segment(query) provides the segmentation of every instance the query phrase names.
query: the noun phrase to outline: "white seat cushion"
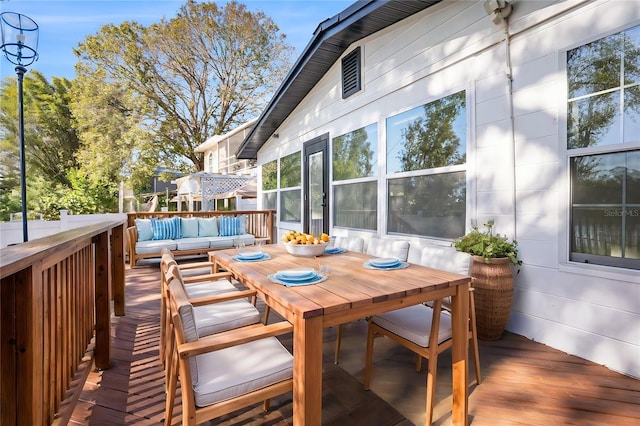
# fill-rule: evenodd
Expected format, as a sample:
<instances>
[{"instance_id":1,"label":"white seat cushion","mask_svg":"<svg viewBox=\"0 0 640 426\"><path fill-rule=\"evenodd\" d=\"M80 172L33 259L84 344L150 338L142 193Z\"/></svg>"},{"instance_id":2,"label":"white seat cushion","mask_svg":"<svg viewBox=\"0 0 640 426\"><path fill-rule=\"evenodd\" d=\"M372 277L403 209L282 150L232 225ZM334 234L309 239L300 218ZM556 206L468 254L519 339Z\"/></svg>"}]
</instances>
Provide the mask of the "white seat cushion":
<instances>
[{"instance_id":1,"label":"white seat cushion","mask_svg":"<svg viewBox=\"0 0 640 426\"><path fill-rule=\"evenodd\" d=\"M225 279L222 279L214 281L209 281L187 284L185 284L185 290L190 299L212 296L218 294L230 292L238 290L232 283Z\"/></svg>"},{"instance_id":2,"label":"white seat cushion","mask_svg":"<svg viewBox=\"0 0 640 426\"><path fill-rule=\"evenodd\" d=\"M364 248L364 239L360 237L351 236L353 237L336 237L333 243L333 246L342 248L349 251L359 252L362 253Z\"/></svg>"},{"instance_id":3,"label":"white seat cushion","mask_svg":"<svg viewBox=\"0 0 640 426\"><path fill-rule=\"evenodd\" d=\"M373 256L384 258L389 258L393 257L397 258L401 261L406 262L409 250L409 241L395 240L384 238L374 237L369 240L366 251L366 254Z\"/></svg>"},{"instance_id":4,"label":"white seat cushion","mask_svg":"<svg viewBox=\"0 0 640 426\"><path fill-rule=\"evenodd\" d=\"M198 376L194 386L195 403L199 408L240 395L292 378L293 374L293 357L275 337L271 337L210 353L196 356Z\"/></svg>"},{"instance_id":5,"label":"white seat cushion","mask_svg":"<svg viewBox=\"0 0 640 426\"><path fill-rule=\"evenodd\" d=\"M429 346L429 338L433 314L433 310L430 307L420 304L373 316L372 322L385 329L408 340L413 342L418 345L425 348ZM451 316L444 314L441 315L438 339L438 344L452 337Z\"/></svg>"},{"instance_id":6,"label":"white seat cushion","mask_svg":"<svg viewBox=\"0 0 640 426\"><path fill-rule=\"evenodd\" d=\"M183 238L175 240L177 245L177 249L180 250L203 249L210 248L210 243L208 238Z\"/></svg>"},{"instance_id":7,"label":"white seat cushion","mask_svg":"<svg viewBox=\"0 0 640 426\"><path fill-rule=\"evenodd\" d=\"M255 240L255 236L251 234L243 234L241 235L228 236L218 237L207 237L210 243L210 248L233 248L238 240L245 243L245 245L250 245L254 244Z\"/></svg>"},{"instance_id":8,"label":"white seat cushion","mask_svg":"<svg viewBox=\"0 0 640 426\"><path fill-rule=\"evenodd\" d=\"M136 243L135 250L137 254L154 254L159 253L163 248L167 248L169 250L176 250L177 246L176 242L173 240L149 240L145 241L139 241Z\"/></svg>"},{"instance_id":9,"label":"white seat cushion","mask_svg":"<svg viewBox=\"0 0 640 426\"><path fill-rule=\"evenodd\" d=\"M471 256L467 253L457 251L454 247L447 247L432 245L423 247L420 261L420 265L426 266L454 273L465 275L470 275Z\"/></svg>"},{"instance_id":10,"label":"white seat cushion","mask_svg":"<svg viewBox=\"0 0 640 426\"><path fill-rule=\"evenodd\" d=\"M209 305L194 306L194 314L198 336L201 337L260 322L260 313L252 304L245 300L234 300L227 302L217 303Z\"/></svg>"}]
</instances>

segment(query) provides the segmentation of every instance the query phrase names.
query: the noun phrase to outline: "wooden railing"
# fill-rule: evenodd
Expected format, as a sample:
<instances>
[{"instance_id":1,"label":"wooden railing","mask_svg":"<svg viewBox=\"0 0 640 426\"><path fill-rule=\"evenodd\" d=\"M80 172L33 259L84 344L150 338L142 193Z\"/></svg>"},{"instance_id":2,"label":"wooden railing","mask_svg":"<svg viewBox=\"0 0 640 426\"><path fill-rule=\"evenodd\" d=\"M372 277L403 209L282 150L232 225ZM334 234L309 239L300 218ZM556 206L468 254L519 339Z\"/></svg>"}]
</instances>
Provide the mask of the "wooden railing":
<instances>
[{"instance_id":1,"label":"wooden railing","mask_svg":"<svg viewBox=\"0 0 640 426\"><path fill-rule=\"evenodd\" d=\"M124 315L124 220L82 227L25 243L0 249L0 425L45 425L64 422L59 411L61 402L70 398L71 383L83 358L92 355L97 369L109 368L111 355L110 336L111 299L115 315ZM92 343L94 351L86 353Z\"/></svg>"}]
</instances>

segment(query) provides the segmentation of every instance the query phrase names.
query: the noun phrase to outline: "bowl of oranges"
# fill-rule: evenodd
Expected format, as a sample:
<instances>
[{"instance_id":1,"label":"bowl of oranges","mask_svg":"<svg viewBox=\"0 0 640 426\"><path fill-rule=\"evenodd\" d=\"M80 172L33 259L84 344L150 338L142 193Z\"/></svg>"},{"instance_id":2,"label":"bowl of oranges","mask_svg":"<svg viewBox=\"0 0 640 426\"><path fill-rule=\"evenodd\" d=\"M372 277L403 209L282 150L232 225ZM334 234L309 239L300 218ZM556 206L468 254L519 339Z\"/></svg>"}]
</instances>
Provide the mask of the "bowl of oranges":
<instances>
[{"instance_id":1,"label":"bowl of oranges","mask_svg":"<svg viewBox=\"0 0 640 426\"><path fill-rule=\"evenodd\" d=\"M315 236L311 234L303 233L293 231L289 231L282 236L283 243L287 251L294 256L303 257L314 257L323 255L330 237L324 233L319 236Z\"/></svg>"}]
</instances>

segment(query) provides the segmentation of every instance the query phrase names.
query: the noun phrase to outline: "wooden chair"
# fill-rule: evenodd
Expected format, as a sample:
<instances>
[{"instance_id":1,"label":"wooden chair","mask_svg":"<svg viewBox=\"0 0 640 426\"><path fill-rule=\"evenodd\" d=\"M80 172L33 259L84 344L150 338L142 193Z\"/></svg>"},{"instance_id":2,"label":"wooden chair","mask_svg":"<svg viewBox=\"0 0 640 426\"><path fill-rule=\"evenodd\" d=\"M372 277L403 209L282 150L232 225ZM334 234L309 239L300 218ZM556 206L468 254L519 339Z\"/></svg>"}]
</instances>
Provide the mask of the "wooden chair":
<instances>
[{"instance_id":1,"label":"wooden chair","mask_svg":"<svg viewBox=\"0 0 640 426\"><path fill-rule=\"evenodd\" d=\"M233 284L233 275L228 272L223 272L213 273L213 264L210 262L198 262L178 265L171 251L163 249L160 266L161 272L161 281L160 285L161 293L161 312L160 345L160 359L163 364L166 360L166 355L165 350L167 338L167 327L170 319L168 313L167 284L166 279L168 271L171 265L175 265L180 271L186 291L190 299L196 299L196 305L199 298L205 298L229 292L236 292L240 290Z\"/></svg>"},{"instance_id":2,"label":"wooden chair","mask_svg":"<svg viewBox=\"0 0 640 426\"><path fill-rule=\"evenodd\" d=\"M388 239L386 238L372 237L367 246L366 253L373 256L382 258L385 257L395 257L404 262L408 259L409 246L410 246L408 241ZM338 364L341 345L342 333L342 324L337 326L335 346L334 349L334 364ZM359 241L355 240L355 242L347 240L341 243L348 246L361 247L361 252L363 245L359 245ZM363 244L364 240L358 237L349 237L352 238L358 238Z\"/></svg>"},{"instance_id":3,"label":"wooden chair","mask_svg":"<svg viewBox=\"0 0 640 426\"><path fill-rule=\"evenodd\" d=\"M420 371L422 357L428 359L426 415L427 424L431 424L433 419L433 410L435 399L435 389L438 355L452 346L452 336L451 313L442 306L451 303L440 299L433 302L431 306L421 304L373 316L369 320L365 367L364 388L369 390L372 371L372 359L374 338L380 336L386 336L416 353L416 371ZM421 260L422 265L469 275L471 256L445 247L424 247ZM479 360L479 352L475 320L475 306L472 291L469 300L469 326L468 337L471 341L474 358L476 381L480 385L481 379Z\"/></svg>"},{"instance_id":4,"label":"wooden chair","mask_svg":"<svg viewBox=\"0 0 640 426\"><path fill-rule=\"evenodd\" d=\"M174 336L168 349L172 355L170 359L165 412L165 425L171 425L178 378L180 375L183 425L196 425L234 411L263 401L265 410L269 410L269 399L293 390L293 357L274 336L292 332L293 326L285 321L269 325L255 324L208 336L201 336L197 326L196 307L192 304L178 279L171 279L168 285L171 320L169 329Z\"/></svg>"}]
</instances>

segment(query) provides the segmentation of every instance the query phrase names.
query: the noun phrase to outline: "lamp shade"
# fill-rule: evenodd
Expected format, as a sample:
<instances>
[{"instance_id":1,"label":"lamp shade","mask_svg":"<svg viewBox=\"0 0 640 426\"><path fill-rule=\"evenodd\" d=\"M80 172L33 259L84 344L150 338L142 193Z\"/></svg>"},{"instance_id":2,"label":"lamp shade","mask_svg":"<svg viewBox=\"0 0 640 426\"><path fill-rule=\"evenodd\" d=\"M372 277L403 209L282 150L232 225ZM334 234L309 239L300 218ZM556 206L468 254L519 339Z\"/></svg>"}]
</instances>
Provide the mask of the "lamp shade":
<instances>
[{"instance_id":1,"label":"lamp shade","mask_svg":"<svg viewBox=\"0 0 640 426\"><path fill-rule=\"evenodd\" d=\"M24 15L12 12L5 12L0 15L0 26L2 41L1 49L4 53L6 58L12 63L19 66L28 66L37 60L38 37L39 29L37 24L30 18Z\"/></svg>"}]
</instances>

